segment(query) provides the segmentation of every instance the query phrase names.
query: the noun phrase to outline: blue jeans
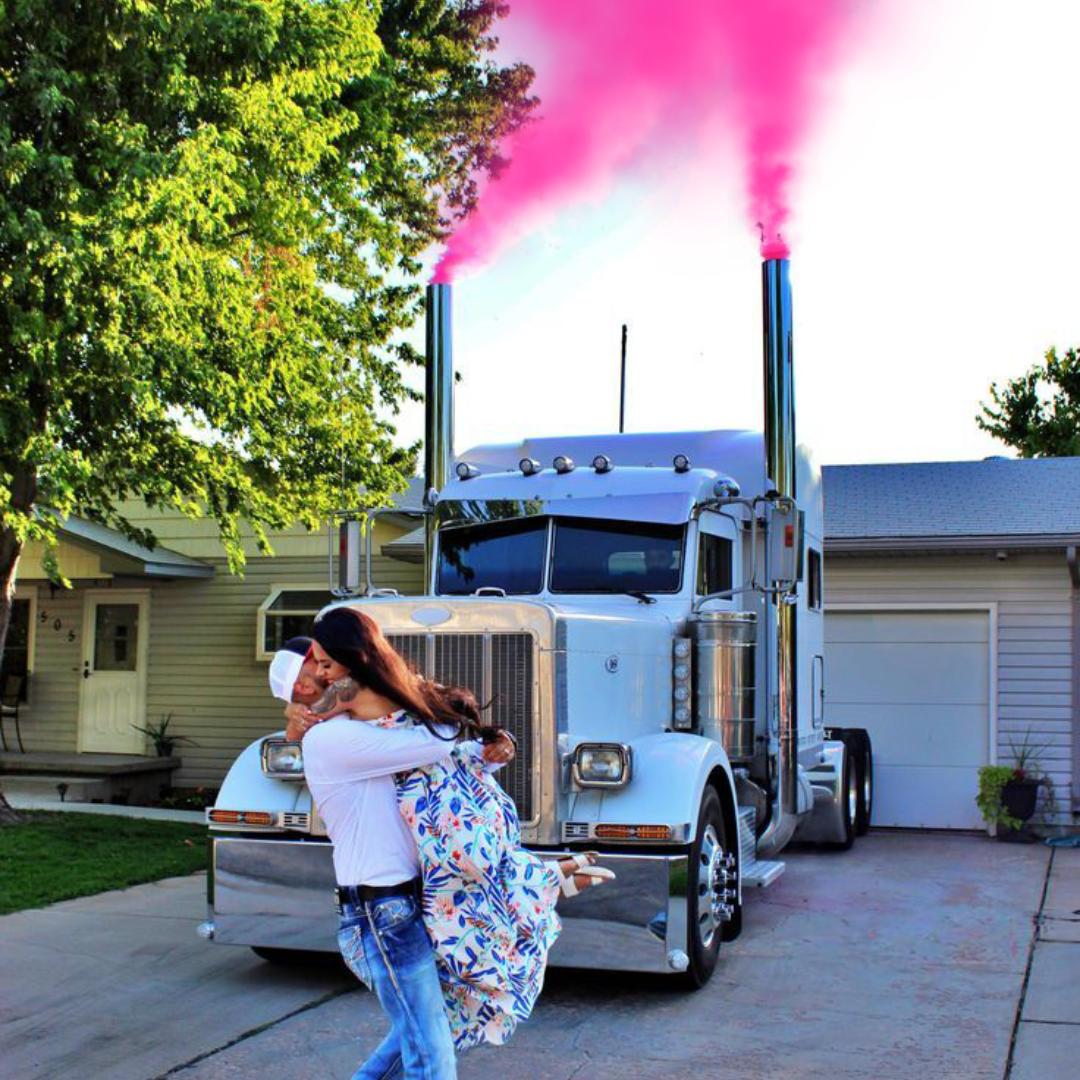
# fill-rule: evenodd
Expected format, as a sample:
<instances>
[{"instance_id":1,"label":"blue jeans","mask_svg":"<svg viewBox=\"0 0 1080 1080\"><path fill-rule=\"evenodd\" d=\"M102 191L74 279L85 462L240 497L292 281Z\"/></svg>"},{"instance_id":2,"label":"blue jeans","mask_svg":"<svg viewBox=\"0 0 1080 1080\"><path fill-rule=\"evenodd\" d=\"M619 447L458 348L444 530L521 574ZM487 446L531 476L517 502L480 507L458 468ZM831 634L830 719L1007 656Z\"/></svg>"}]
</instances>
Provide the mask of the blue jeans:
<instances>
[{"instance_id":1,"label":"blue jeans","mask_svg":"<svg viewBox=\"0 0 1080 1080\"><path fill-rule=\"evenodd\" d=\"M430 941L424 927L418 901L410 897L387 897L357 906L343 905L338 940L340 952L355 976L376 993L393 1026L383 1041L355 1074L352 1080L456 1080L455 1054Z\"/></svg>"}]
</instances>

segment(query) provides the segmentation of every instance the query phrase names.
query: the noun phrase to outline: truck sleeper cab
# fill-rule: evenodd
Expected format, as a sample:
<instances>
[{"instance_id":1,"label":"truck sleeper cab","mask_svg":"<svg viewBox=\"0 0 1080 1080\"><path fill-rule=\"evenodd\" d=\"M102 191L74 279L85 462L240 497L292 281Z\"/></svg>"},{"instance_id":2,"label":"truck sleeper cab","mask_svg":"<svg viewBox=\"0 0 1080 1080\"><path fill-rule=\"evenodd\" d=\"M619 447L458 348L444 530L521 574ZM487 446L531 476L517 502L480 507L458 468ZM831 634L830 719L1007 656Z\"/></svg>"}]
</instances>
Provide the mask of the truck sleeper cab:
<instances>
[{"instance_id":1,"label":"truck sleeper cab","mask_svg":"<svg viewBox=\"0 0 1080 1080\"><path fill-rule=\"evenodd\" d=\"M503 468L507 455L545 452L549 447L481 448L464 457L480 474L448 484L439 500L434 589L429 597L372 597L344 602L363 607L416 669L435 679L465 683L491 705L491 721L515 732L519 755L500 777L518 807L524 841L540 853L597 848L618 873L618 882L581 895L563 909L565 931L551 958L557 964L685 973L696 984L708 978L721 941L739 932L742 884L768 803L768 773L776 739L767 722L768 663L756 637L770 599L751 580L765 574L769 533L730 492L765 482L748 467L759 457L760 437L738 431L687 436L610 436L602 441L615 465L567 470ZM261 833L216 841L212 887L215 940L262 947L333 949L335 928L329 906L313 903L333 886L329 853L290 747L282 779L259 741L241 756L222 789L216 809L270 808L280 816ZM799 694L806 721L799 733L799 757L805 774L822 765L824 736L820 692L821 615L804 588L795 605L808 661ZM705 468L632 464L686 444L743 469L743 478ZM820 510L805 512L801 543L820 551ZM815 491L810 460L801 455L807 490ZM804 803L810 818L815 796L807 779ZM272 831L292 828L295 837L270 841ZM210 815L214 830L234 824Z\"/></svg>"}]
</instances>

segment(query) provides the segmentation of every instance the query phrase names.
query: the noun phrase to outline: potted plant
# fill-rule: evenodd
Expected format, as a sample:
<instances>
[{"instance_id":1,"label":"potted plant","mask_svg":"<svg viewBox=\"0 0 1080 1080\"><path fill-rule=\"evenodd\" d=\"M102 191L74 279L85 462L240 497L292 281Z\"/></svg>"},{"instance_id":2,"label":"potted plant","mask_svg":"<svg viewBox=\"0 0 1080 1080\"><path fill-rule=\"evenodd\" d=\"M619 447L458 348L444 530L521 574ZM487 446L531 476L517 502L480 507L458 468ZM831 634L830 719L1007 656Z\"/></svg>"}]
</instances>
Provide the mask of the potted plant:
<instances>
[{"instance_id":1,"label":"potted plant","mask_svg":"<svg viewBox=\"0 0 1080 1080\"><path fill-rule=\"evenodd\" d=\"M152 739L157 757L171 757L176 746L181 743L187 743L194 746L198 744L188 737L181 735L169 734L168 730L173 714L166 714L155 724L145 727L133 724L134 728Z\"/></svg>"},{"instance_id":2,"label":"potted plant","mask_svg":"<svg viewBox=\"0 0 1080 1080\"><path fill-rule=\"evenodd\" d=\"M999 838L1006 838L1019 832L1024 824L1033 816L1037 804L1039 789L1045 778L1037 771L1037 762L1045 746L1032 740L1030 727L1019 743L1010 737L1009 746L1012 764L982 766L978 771L979 789L976 799L977 806L988 825L1000 827Z\"/></svg>"}]
</instances>

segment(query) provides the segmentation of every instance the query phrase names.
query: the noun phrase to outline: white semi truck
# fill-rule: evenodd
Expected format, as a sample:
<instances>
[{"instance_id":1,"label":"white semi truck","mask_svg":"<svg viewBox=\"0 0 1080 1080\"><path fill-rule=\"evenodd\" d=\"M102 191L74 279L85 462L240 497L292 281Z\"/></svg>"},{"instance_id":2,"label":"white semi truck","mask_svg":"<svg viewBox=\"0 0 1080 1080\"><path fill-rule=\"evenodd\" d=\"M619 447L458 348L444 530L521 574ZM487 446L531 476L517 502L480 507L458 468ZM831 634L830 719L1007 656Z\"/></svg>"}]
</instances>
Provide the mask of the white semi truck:
<instances>
[{"instance_id":1,"label":"white semi truck","mask_svg":"<svg viewBox=\"0 0 1080 1080\"><path fill-rule=\"evenodd\" d=\"M358 530L346 523L338 591L360 586L340 602L364 609L423 675L472 687L496 724L515 732L519 756L500 776L518 808L525 843L541 855L596 848L619 878L562 906L564 928L551 962L570 966L673 973L697 987L709 980L722 944L740 933L744 892L768 885L784 871L777 855L793 839L847 848L868 827L873 793L872 752L864 730L828 728L822 605L822 501L819 473L795 439L789 271L786 259L764 262L765 430L574 436L477 447L452 460L450 287L429 286L426 469L428 493L425 596L391 596L367 575L359 582ZM257 740L235 761L208 816L212 847L207 937L279 958L288 950L334 950L330 845L303 781L302 749L278 736Z\"/></svg>"}]
</instances>

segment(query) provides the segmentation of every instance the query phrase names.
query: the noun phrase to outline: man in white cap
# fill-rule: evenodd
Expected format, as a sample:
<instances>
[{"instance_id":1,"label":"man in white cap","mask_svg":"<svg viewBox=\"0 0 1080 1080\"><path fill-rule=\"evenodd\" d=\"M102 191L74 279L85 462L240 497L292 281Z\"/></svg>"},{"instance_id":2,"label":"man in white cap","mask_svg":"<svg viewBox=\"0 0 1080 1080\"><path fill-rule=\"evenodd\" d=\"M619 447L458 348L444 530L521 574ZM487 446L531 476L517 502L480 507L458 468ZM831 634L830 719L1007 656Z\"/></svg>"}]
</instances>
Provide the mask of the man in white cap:
<instances>
[{"instance_id":1,"label":"man in white cap","mask_svg":"<svg viewBox=\"0 0 1080 1080\"><path fill-rule=\"evenodd\" d=\"M269 671L270 687L273 695L286 703L285 715L287 720L286 737L293 741L299 741L310 722L308 708L317 701L325 689L325 684L316 676L317 667L310 653L311 639L307 637L297 637L287 641L272 659Z\"/></svg>"}]
</instances>

